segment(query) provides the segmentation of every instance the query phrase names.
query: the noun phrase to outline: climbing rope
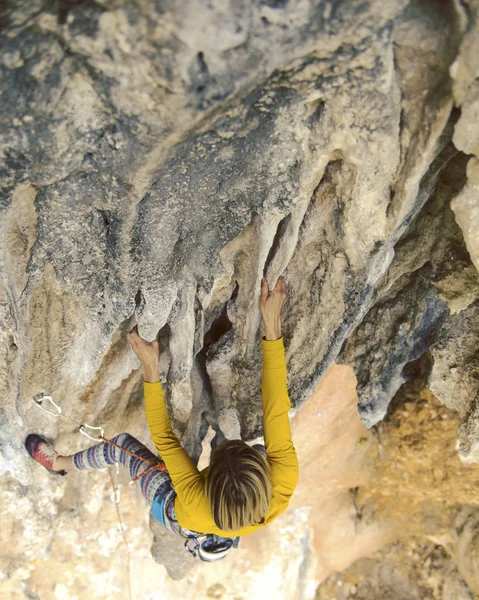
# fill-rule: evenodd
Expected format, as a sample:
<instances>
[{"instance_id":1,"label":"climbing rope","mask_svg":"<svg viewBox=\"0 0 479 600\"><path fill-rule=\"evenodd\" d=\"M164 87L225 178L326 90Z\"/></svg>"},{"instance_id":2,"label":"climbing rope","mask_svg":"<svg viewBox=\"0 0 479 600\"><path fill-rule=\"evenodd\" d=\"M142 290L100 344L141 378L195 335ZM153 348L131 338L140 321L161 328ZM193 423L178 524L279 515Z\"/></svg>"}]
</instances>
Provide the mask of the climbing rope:
<instances>
[{"instance_id":1,"label":"climbing rope","mask_svg":"<svg viewBox=\"0 0 479 600\"><path fill-rule=\"evenodd\" d=\"M114 479L111 466L109 469L110 480L113 491L113 498L115 505L118 520L123 542L126 550L127 584L128 582L128 596L130 600L133 600L131 585L131 546L128 542L126 535L126 528L121 517L120 506L120 495L118 486L116 480L116 476ZM117 476L119 472L118 463L115 463L115 472Z\"/></svg>"},{"instance_id":2,"label":"climbing rope","mask_svg":"<svg viewBox=\"0 0 479 600\"><path fill-rule=\"evenodd\" d=\"M113 446L151 465L151 466L129 482L129 486L145 475L153 470L166 471L166 464L162 461L155 463L133 452L128 450L108 439L104 435L104 429L100 426L91 426L86 423L82 424L63 414L60 406L54 402L52 397L47 395L41 395L34 398L36 405L46 413L56 418L61 418L77 426L80 433L91 440L99 443L104 442ZM126 537L126 528L121 517L120 506L120 493L111 469L111 465L109 472L115 506L122 538L127 552L127 565L129 598L132 599L131 580L131 571L130 567L131 557L130 553L131 549ZM90 434L87 430L98 430L97 438ZM118 474L118 463L115 463L116 474ZM50 403L51 407L47 407L42 404Z\"/></svg>"}]
</instances>

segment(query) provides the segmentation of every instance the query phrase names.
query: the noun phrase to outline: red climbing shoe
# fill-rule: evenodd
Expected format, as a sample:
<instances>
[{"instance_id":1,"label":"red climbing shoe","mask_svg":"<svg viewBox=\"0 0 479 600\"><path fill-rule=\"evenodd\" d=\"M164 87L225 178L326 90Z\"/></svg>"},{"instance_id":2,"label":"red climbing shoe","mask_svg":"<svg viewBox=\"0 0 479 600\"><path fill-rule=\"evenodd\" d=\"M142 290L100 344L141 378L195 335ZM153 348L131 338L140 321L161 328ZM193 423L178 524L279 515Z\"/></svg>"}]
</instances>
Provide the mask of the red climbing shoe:
<instances>
[{"instance_id":1,"label":"red climbing shoe","mask_svg":"<svg viewBox=\"0 0 479 600\"><path fill-rule=\"evenodd\" d=\"M55 460L58 454L49 444L46 439L37 434L29 434L25 441L25 446L27 451L31 457L53 473L60 475L65 475L68 473L64 470L58 471L54 471L52 467Z\"/></svg>"}]
</instances>

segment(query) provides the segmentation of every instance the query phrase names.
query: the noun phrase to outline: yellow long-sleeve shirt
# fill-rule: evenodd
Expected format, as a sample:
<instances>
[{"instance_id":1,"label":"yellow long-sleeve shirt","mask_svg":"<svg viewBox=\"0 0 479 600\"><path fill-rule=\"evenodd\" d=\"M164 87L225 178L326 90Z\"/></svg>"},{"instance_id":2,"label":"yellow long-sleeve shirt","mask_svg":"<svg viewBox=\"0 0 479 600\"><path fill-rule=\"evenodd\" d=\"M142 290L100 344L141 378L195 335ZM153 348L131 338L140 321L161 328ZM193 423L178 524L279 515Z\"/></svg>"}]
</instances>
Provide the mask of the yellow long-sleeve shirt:
<instances>
[{"instance_id":1,"label":"yellow long-sleeve shirt","mask_svg":"<svg viewBox=\"0 0 479 600\"><path fill-rule=\"evenodd\" d=\"M263 360L262 385L263 412L264 416L263 426L266 452L270 470L273 492L268 511L263 523L242 528L236 532L223 531L215 525L205 491L206 479L209 467L199 471L194 463L182 446L172 430L166 406L161 382L144 384L146 416L152 439L162 459L165 463L177 495L174 502L175 512L180 525L188 529L205 533L213 533L225 537L244 536L266 525L282 513L287 507L298 481L298 463L295 449L292 440L288 412L291 406L287 388L287 376L284 344L282 337L273 341L262 339Z\"/></svg>"}]
</instances>

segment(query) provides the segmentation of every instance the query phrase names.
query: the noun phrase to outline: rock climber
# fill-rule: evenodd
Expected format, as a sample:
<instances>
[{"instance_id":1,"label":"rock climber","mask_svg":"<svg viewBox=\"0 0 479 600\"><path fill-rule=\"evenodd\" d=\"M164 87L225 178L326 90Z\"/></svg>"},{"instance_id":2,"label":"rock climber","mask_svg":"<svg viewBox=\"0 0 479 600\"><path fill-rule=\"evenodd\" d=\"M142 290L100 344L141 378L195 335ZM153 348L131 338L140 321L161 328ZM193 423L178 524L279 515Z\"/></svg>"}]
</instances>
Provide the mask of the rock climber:
<instances>
[{"instance_id":1,"label":"rock climber","mask_svg":"<svg viewBox=\"0 0 479 600\"><path fill-rule=\"evenodd\" d=\"M288 393L285 351L281 329L281 310L286 297L286 281L282 276L271 293L266 278L261 281L260 307L265 333L262 339L263 363L262 376L263 424L265 445L250 446L241 440L225 440L212 451L210 465L200 472L173 432L168 415L159 374L159 349L157 340L146 342L133 329L128 335L131 347L142 363L146 418L159 458L129 433L122 433L111 439L115 446L103 442L69 456L59 455L45 439L37 434L29 434L24 443L31 457L51 471L65 476L67 471L105 468L119 461L129 470L131 477L136 477L152 465L123 451L127 450L154 463L163 461L166 466L165 472L154 468L140 478L141 491L151 507L152 516L175 534L191 538L214 534L216 541L237 539L268 524L286 509L296 486L298 477L298 461L292 439L288 414L291 405Z\"/></svg>"}]
</instances>

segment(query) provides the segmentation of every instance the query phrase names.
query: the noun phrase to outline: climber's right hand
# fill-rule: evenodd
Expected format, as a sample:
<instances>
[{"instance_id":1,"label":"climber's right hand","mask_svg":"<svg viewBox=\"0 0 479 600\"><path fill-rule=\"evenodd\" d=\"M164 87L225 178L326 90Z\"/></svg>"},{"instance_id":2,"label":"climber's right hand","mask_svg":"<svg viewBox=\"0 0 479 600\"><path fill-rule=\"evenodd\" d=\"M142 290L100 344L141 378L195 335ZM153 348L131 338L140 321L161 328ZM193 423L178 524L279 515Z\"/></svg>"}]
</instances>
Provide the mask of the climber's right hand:
<instances>
[{"instance_id":1,"label":"climber's right hand","mask_svg":"<svg viewBox=\"0 0 479 600\"><path fill-rule=\"evenodd\" d=\"M135 326L128 335L129 342L132 349L140 360L142 364L144 379L145 382L155 382L160 381L159 376L159 345L156 339L150 342L148 342L140 337Z\"/></svg>"}]
</instances>

